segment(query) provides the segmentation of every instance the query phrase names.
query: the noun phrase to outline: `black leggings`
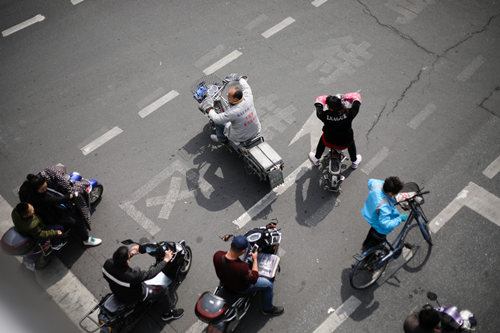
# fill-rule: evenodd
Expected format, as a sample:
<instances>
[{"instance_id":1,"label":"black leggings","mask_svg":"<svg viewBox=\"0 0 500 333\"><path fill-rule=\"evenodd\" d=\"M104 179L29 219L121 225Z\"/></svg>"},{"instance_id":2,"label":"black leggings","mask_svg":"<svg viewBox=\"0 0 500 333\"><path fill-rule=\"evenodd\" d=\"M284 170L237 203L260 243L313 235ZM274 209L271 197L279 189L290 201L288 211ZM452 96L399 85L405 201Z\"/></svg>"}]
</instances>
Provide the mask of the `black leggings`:
<instances>
[{"instance_id":1,"label":"black leggings","mask_svg":"<svg viewBox=\"0 0 500 333\"><path fill-rule=\"evenodd\" d=\"M364 241L362 246L364 251L368 250L370 248L380 245L384 243L386 239L386 235L381 234L376 231L373 227L371 227Z\"/></svg>"},{"instance_id":2,"label":"black leggings","mask_svg":"<svg viewBox=\"0 0 500 333\"><path fill-rule=\"evenodd\" d=\"M323 137L320 137L316 150L315 157L319 160L323 154L326 147L323 141ZM355 143L353 140L351 144L348 148L347 146L349 156L351 161L352 162L356 161L357 157L357 152L356 148Z\"/></svg>"}]
</instances>

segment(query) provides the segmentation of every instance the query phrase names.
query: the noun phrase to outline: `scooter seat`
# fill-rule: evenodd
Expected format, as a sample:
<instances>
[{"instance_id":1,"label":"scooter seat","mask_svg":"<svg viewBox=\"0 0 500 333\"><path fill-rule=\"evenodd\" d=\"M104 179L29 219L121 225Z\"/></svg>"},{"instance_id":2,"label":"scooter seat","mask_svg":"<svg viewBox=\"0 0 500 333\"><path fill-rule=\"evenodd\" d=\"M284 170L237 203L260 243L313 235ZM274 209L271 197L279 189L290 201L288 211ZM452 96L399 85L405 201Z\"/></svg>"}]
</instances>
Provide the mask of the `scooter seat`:
<instances>
[{"instance_id":1,"label":"scooter seat","mask_svg":"<svg viewBox=\"0 0 500 333\"><path fill-rule=\"evenodd\" d=\"M224 299L227 304L233 304L238 300L245 297L246 296L232 291L227 288L221 287L220 287L215 294L217 296L223 299Z\"/></svg>"},{"instance_id":2,"label":"scooter seat","mask_svg":"<svg viewBox=\"0 0 500 333\"><path fill-rule=\"evenodd\" d=\"M124 303L119 300L118 299L114 294L111 294L111 296L107 298L103 304L104 309L110 313L113 314L133 309L135 307L136 303Z\"/></svg>"}]
</instances>

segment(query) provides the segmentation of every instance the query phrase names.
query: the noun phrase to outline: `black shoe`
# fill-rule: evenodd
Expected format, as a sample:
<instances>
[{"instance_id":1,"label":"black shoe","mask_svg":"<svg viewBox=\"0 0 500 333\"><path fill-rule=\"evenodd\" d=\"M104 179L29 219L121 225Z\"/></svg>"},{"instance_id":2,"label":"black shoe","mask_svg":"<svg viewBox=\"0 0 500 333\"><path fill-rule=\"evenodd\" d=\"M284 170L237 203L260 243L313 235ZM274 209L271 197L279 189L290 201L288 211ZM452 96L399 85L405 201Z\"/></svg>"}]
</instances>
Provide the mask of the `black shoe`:
<instances>
[{"instance_id":1,"label":"black shoe","mask_svg":"<svg viewBox=\"0 0 500 333\"><path fill-rule=\"evenodd\" d=\"M273 306L272 310L268 311L262 311L263 315L268 316L278 316L284 313L284 308L280 306Z\"/></svg>"},{"instance_id":2,"label":"black shoe","mask_svg":"<svg viewBox=\"0 0 500 333\"><path fill-rule=\"evenodd\" d=\"M180 309L173 309L168 312L163 314L160 318L164 321L169 321L181 318L183 316L184 312L184 310L179 308Z\"/></svg>"}]
</instances>

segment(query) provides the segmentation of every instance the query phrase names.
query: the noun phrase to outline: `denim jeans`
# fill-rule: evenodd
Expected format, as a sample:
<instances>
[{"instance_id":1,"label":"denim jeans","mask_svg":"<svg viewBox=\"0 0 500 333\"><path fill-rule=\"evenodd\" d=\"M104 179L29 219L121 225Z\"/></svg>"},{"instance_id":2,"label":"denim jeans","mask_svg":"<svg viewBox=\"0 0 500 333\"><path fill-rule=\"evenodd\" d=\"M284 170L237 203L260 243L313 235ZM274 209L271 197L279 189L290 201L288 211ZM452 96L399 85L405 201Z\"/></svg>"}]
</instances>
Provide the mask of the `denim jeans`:
<instances>
[{"instance_id":1,"label":"denim jeans","mask_svg":"<svg viewBox=\"0 0 500 333\"><path fill-rule=\"evenodd\" d=\"M246 294L251 293L255 291L261 291L262 309L265 311L271 311L273 308L273 283L268 279L263 277L259 277L256 283L251 285L248 289L241 293Z\"/></svg>"},{"instance_id":2,"label":"denim jeans","mask_svg":"<svg viewBox=\"0 0 500 333\"><path fill-rule=\"evenodd\" d=\"M219 142L223 142L228 140L228 139L224 134L225 124L215 124L216 135L219 141Z\"/></svg>"}]
</instances>

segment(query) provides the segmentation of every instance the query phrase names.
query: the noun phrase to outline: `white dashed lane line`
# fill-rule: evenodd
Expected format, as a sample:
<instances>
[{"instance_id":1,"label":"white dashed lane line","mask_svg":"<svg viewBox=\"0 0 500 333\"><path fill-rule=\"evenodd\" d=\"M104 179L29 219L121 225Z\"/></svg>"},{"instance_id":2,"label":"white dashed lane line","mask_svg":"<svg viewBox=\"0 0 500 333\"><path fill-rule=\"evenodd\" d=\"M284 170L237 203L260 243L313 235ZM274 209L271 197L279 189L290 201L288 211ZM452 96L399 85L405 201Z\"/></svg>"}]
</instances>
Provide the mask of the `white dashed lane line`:
<instances>
[{"instance_id":1,"label":"white dashed lane line","mask_svg":"<svg viewBox=\"0 0 500 333\"><path fill-rule=\"evenodd\" d=\"M205 69L203 72L206 75L212 74L229 63L233 61L242 55L241 51L235 50L229 54L215 63Z\"/></svg>"},{"instance_id":2,"label":"white dashed lane line","mask_svg":"<svg viewBox=\"0 0 500 333\"><path fill-rule=\"evenodd\" d=\"M327 2L329 0L313 0L311 4L316 7L318 7Z\"/></svg>"},{"instance_id":3,"label":"white dashed lane line","mask_svg":"<svg viewBox=\"0 0 500 333\"><path fill-rule=\"evenodd\" d=\"M358 307L362 302L354 296L350 296L340 307L336 309L336 311L331 314L320 326L315 329L313 333L330 333L336 330Z\"/></svg>"},{"instance_id":4,"label":"white dashed lane line","mask_svg":"<svg viewBox=\"0 0 500 333\"><path fill-rule=\"evenodd\" d=\"M371 160L367 162L361 170L361 171L367 175L368 175L386 158L389 154L389 150L388 148L384 146Z\"/></svg>"},{"instance_id":5,"label":"white dashed lane line","mask_svg":"<svg viewBox=\"0 0 500 333\"><path fill-rule=\"evenodd\" d=\"M265 31L262 35L264 38L268 38L272 36L278 32L282 30L291 24L295 22L295 18L294 20L292 17L288 17L282 21L271 28Z\"/></svg>"},{"instance_id":6,"label":"white dashed lane line","mask_svg":"<svg viewBox=\"0 0 500 333\"><path fill-rule=\"evenodd\" d=\"M80 4L80 3L84 1L85 0L71 0L71 3L74 5Z\"/></svg>"},{"instance_id":7,"label":"white dashed lane line","mask_svg":"<svg viewBox=\"0 0 500 333\"><path fill-rule=\"evenodd\" d=\"M87 155L101 146L107 142L123 132L123 130L118 127L113 128L102 135L85 146L81 148L83 155Z\"/></svg>"},{"instance_id":8,"label":"white dashed lane line","mask_svg":"<svg viewBox=\"0 0 500 333\"><path fill-rule=\"evenodd\" d=\"M417 114L411 121L407 123L407 126L413 129L417 129L418 126L429 116L438 108L433 103L429 103L426 107Z\"/></svg>"},{"instance_id":9,"label":"white dashed lane line","mask_svg":"<svg viewBox=\"0 0 500 333\"><path fill-rule=\"evenodd\" d=\"M146 117L167 103L172 100L180 94L176 91L172 89L171 91L161 97L154 102L144 108L138 112L138 114L141 118L145 118Z\"/></svg>"},{"instance_id":10,"label":"white dashed lane line","mask_svg":"<svg viewBox=\"0 0 500 333\"><path fill-rule=\"evenodd\" d=\"M460 73L457 75L457 79L460 81L464 82L468 80L479 68L485 61L483 57L479 55Z\"/></svg>"},{"instance_id":11,"label":"white dashed lane line","mask_svg":"<svg viewBox=\"0 0 500 333\"><path fill-rule=\"evenodd\" d=\"M500 154L483 172L484 175L490 179L493 179L500 171Z\"/></svg>"},{"instance_id":12,"label":"white dashed lane line","mask_svg":"<svg viewBox=\"0 0 500 333\"><path fill-rule=\"evenodd\" d=\"M18 24L14 26L3 31L2 32L2 37L6 37L14 33L30 26L34 24L42 21L46 18L42 15L38 14L32 18Z\"/></svg>"}]
</instances>

